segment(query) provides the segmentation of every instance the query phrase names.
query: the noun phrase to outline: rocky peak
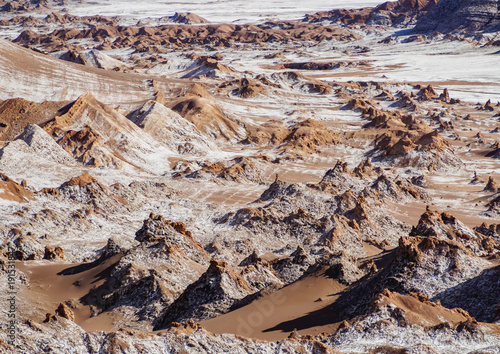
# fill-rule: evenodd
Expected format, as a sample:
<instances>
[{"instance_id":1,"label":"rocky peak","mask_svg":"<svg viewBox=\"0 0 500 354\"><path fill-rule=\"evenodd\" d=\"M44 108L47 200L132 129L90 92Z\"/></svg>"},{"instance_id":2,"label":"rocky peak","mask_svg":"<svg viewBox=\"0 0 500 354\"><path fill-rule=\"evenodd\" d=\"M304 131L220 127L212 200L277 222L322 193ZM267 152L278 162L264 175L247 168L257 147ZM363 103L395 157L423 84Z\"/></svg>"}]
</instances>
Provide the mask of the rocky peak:
<instances>
[{"instance_id":1,"label":"rocky peak","mask_svg":"<svg viewBox=\"0 0 500 354\"><path fill-rule=\"evenodd\" d=\"M58 315L69 320L74 322L75 320L75 315L73 311L69 306L64 303L60 303L57 309L56 310L56 315Z\"/></svg>"},{"instance_id":2,"label":"rocky peak","mask_svg":"<svg viewBox=\"0 0 500 354\"><path fill-rule=\"evenodd\" d=\"M98 183L98 181L91 175L87 172L77 177L74 177L69 180L61 185L61 188L67 187L78 186L82 188L86 186L91 183Z\"/></svg>"},{"instance_id":3,"label":"rocky peak","mask_svg":"<svg viewBox=\"0 0 500 354\"><path fill-rule=\"evenodd\" d=\"M164 218L162 215L155 215L154 213L150 213L149 218L144 220L142 228L136 233L136 239L140 242L157 241L157 237L163 236L170 228L179 233L185 236L190 239L192 239L191 231L187 231L185 225L181 222L173 222Z\"/></svg>"},{"instance_id":4,"label":"rocky peak","mask_svg":"<svg viewBox=\"0 0 500 354\"><path fill-rule=\"evenodd\" d=\"M141 228L136 233L135 239L142 243L161 243L175 245L179 246L182 251L190 258L194 261L201 264L207 263L208 254L200 243L194 240L190 231L186 229L185 223L177 222L165 219L162 215L158 215L151 213L148 219L145 219Z\"/></svg>"},{"instance_id":5,"label":"rocky peak","mask_svg":"<svg viewBox=\"0 0 500 354\"><path fill-rule=\"evenodd\" d=\"M359 178L363 178L366 176L371 176L375 173L374 168L370 160L371 159L365 159L353 170L353 174Z\"/></svg>"},{"instance_id":6,"label":"rocky peak","mask_svg":"<svg viewBox=\"0 0 500 354\"><path fill-rule=\"evenodd\" d=\"M431 85L429 85L426 87L421 89L418 94L420 100L425 101L427 101L433 99L437 96L437 94Z\"/></svg>"},{"instance_id":7,"label":"rocky peak","mask_svg":"<svg viewBox=\"0 0 500 354\"><path fill-rule=\"evenodd\" d=\"M209 274L215 276L221 275L226 272L228 271L227 262L222 261L218 261L214 259L213 258L210 262L210 266L207 270L207 274Z\"/></svg>"},{"instance_id":8,"label":"rocky peak","mask_svg":"<svg viewBox=\"0 0 500 354\"><path fill-rule=\"evenodd\" d=\"M262 194L259 199L261 201L268 201L284 195L289 195L297 193L298 188L296 184L286 182L279 180L277 173L275 180Z\"/></svg>"},{"instance_id":9,"label":"rocky peak","mask_svg":"<svg viewBox=\"0 0 500 354\"><path fill-rule=\"evenodd\" d=\"M448 240L441 240L436 237L430 236L426 237L404 237L400 238L399 242L398 251L398 256L411 262L417 263L418 264L423 261L423 252L425 253L426 250L430 250L444 247L448 249L455 249L467 252L464 246L463 247L460 243Z\"/></svg>"},{"instance_id":10,"label":"rocky peak","mask_svg":"<svg viewBox=\"0 0 500 354\"><path fill-rule=\"evenodd\" d=\"M417 226L412 228L410 235L413 236L417 236L436 237L442 240L453 240L467 247L475 254L479 256L491 254L495 252L494 241L473 231L448 212L441 213L428 209L421 217Z\"/></svg>"},{"instance_id":11,"label":"rocky peak","mask_svg":"<svg viewBox=\"0 0 500 354\"><path fill-rule=\"evenodd\" d=\"M199 24L208 23L211 22L203 18L202 17L190 12L182 13L177 13L177 12L172 16L170 18L173 22L187 24Z\"/></svg>"},{"instance_id":12,"label":"rocky peak","mask_svg":"<svg viewBox=\"0 0 500 354\"><path fill-rule=\"evenodd\" d=\"M5 174L0 172L0 187L2 190L0 193L0 198L2 199L11 200L23 203L33 199L33 193L27 187L27 185L20 184L11 179Z\"/></svg>"},{"instance_id":13,"label":"rocky peak","mask_svg":"<svg viewBox=\"0 0 500 354\"><path fill-rule=\"evenodd\" d=\"M173 322L185 322L189 320L197 321L214 317L227 311L240 300L253 293L245 279L229 268L226 262L211 260L210 265L206 272L195 282L187 287L180 297L171 304L155 321L154 327L156 330L166 328Z\"/></svg>"},{"instance_id":14,"label":"rocky peak","mask_svg":"<svg viewBox=\"0 0 500 354\"><path fill-rule=\"evenodd\" d=\"M52 260L60 259L64 260L64 253L63 249L59 246L54 247L49 245L48 244L45 248L44 255L43 259Z\"/></svg>"},{"instance_id":15,"label":"rocky peak","mask_svg":"<svg viewBox=\"0 0 500 354\"><path fill-rule=\"evenodd\" d=\"M498 191L498 187L492 176L489 176L488 182L487 183L484 189L484 191L492 192L496 193Z\"/></svg>"},{"instance_id":16,"label":"rocky peak","mask_svg":"<svg viewBox=\"0 0 500 354\"><path fill-rule=\"evenodd\" d=\"M342 193L350 189L354 191L354 192L358 192L363 189L363 180L350 170L347 163L342 161L338 160L333 168L329 169L322 178L321 183L331 183L335 185L338 189L340 193Z\"/></svg>"},{"instance_id":17,"label":"rocky peak","mask_svg":"<svg viewBox=\"0 0 500 354\"><path fill-rule=\"evenodd\" d=\"M309 254L302 246L298 246L296 250L287 257L279 258L271 262L271 265L274 270L283 281L285 284L289 284L298 279L305 273L314 262L314 257Z\"/></svg>"}]
</instances>

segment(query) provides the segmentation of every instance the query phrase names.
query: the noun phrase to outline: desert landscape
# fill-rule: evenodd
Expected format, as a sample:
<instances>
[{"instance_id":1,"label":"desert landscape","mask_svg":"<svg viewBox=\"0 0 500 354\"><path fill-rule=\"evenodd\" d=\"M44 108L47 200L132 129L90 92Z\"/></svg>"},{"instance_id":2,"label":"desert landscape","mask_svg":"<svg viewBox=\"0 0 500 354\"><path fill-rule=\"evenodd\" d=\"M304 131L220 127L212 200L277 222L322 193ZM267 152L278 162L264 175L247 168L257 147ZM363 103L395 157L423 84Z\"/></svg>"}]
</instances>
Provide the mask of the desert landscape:
<instances>
[{"instance_id":1,"label":"desert landscape","mask_svg":"<svg viewBox=\"0 0 500 354\"><path fill-rule=\"evenodd\" d=\"M0 0L0 275L0 353L500 353L500 0L299 1L189 0L184 2L108 0Z\"/></svg>"}]
</instances>

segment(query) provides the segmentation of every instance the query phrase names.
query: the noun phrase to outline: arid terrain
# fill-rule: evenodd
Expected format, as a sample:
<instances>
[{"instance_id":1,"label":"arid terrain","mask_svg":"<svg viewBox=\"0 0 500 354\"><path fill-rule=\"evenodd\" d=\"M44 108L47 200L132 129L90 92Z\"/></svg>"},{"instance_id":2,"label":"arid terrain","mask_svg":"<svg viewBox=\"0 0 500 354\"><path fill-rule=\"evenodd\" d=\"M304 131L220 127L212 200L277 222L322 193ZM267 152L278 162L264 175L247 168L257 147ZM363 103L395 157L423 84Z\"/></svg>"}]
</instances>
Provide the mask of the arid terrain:
<instances>
[{"instance_id":1,"label":"arid terrain","mask_svg":"<svg viewBox=\"0 0 500 354\"><path fill-rule=\"evenodd\" d=\"M17 0L0 2L0 353L500 353L500 0L490 0L308 1L152 1Z\"/></svg>"}]
</instances>

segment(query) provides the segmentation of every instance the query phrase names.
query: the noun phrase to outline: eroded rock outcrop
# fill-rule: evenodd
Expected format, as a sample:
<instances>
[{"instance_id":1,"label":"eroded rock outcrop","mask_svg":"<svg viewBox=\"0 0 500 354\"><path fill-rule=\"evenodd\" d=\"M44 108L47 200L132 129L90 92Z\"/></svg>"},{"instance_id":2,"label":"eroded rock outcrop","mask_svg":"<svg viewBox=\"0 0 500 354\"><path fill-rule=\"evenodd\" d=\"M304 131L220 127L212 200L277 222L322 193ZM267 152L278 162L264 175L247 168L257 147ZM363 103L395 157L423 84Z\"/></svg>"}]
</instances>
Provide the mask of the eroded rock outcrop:
<instances>
[{"instance_id":1,"label":"eroded rock outcrop","mask_svg":"<svg viewBox=\"0 0 500 354\"><path fill-rule=\"evenodd\" d=\"M28 124L43 124L54 117L63 107L66 103L62 102L56 102L46 101L42 103L33 102L18 98L6 100L0 103L0 140L11 140L18 137L23 131Z\"/></svg>"},{"instance_id":2,"label":"eroded rock outcrop","mask_svg":"<svg viewBox=\"0 0 500 354\"><path fill-rule=\"evenodd\" d=\"M245 182L261 182L264 180L263 175L264 175L263 171L267 164L268 158L265 156L261 157L244 157L233 159L229 161L223 161L212 163L208 161L202 165L200 169L194 170L188 166L185 170L174 174L174 177L180 177L202 179L218 178L230 181Z\"/></svg>"},{"instance_id":3,"label":"eroded rock outcrop","mask_svg":"<svg viewBox=\"0 0 500 354\"><path fill-rule=\"evenodd\" d=\"M76 100L65 114L57 117L44 126L44 130L54 137L61 147L71 154L75 159L83 164L91 166L104 166L120 169L131 163L136 166L140 166L146 170L166 171L170 166L158 166L154 156L160 153L168 155L169 151L118 112L96 100L90 93Z\"/></svg>"},{"instance_id":4,"label":"eroded rock outcrop","mask_svg":"<svg viewBox=\"0 0 500 354\"><path fill-rule=\"evenodd\" d=\"M419 236L437 237L441 239L449 239L461 243L476 255L481 256L492 254L498 252L498 245L489 237L477 233L470 229L448 212L440 213L436 211L432 211L428 209L421 217L417 226L412 229L410 235Z\"/></svg>"},{"instance_id":5,"label":"eroded rock outcrop","mask_svg":"<svg viewBox=\"0 0 500 354\"><path fill-rule=\"evenodd\" d=\"M1 190L0 194L0 198L19 202L23 203L33 199L34 197L32 191L25 189L26 185L24 185L17 183L4 174L0 172L0 186Z\"/></svg>"},{"instance_id":6,"label":"eroded rock outcrop","mask_svg":"<svg viewBox=\"0 0 500 354\"><path fill-rule=\"evenodd\" d=\"M177 12L172 16L171 15L170 20L176 23L189 24L201 24L208 23L211 22L207 20L202 17L190 12L182 13L177 13Z\"/></svg>"},{"instance_id":7,"label":"eroded rock outcrop","mask_svg":"<svg viewBox=\"0 0 500 354\"><path fill-rule=\"evenodd\" d=\"M86 301L95 306L97 311L112 311L127 316L133 316L137 321L136 328L151 328L151 322L184 291L186 287L200 277L205 271L210 259L209 255L198 242L194 240L191 233L182 222L174 222L167 220L160 215L151 214L149 218L144 221L143 226L135 235L140 244L128 250L123 250L112 246L115 240L109 239L107 248L115 251L103 252L100 262L106 259L116 258L115 263L110 267L108 279L100 286L91 290L86 297Z\"/></svg>"},{"instance_id":8,"label":"eroded rock outcrop","mask_svg":"<svg viewBox=\"0 0 500 354\"><path fill-rule=\"evenodd\" d=\"M234 141L240 138L244 133L244 129L233 119L227 116L217 104L211 100L199 97L189 97L172 106L172 110L178 113L183 117L190 122L203 133L215 139L224 139L230 141Z\"/></svg>"},{"instance_id":9,"label":"eroded rock outcrop","mask_svg":"<svg viewBox=\"0 0 500 354\"><path fill-rule=\"evenodd\" d=\"M20 164L22 159L30 160L35 159L41 159L61 164L66 164L70 165L75 163L74 159L55 142L53 138L49 135L41 128L35 124L31 124L26 126L23 132L18 139L10 142L0 150L0 164L3 164L5 169L13 168L16 163Z\"/></svg>"},{"instance_id":10,"label":"eroded rock outcrop","mask_svg":"<svg viewBox=\"0 0 500 354\"><path fill-rule=\"evenodd\" d=\"M155 322L154 329L161 329L169 326L171 322L183 322L189 319L198 320L210 318L225 312L238 301L251 294L252 292L247 282L239 275L229 268L227 264L223 262L212 260L208 269L197 281L190 285L176 301L166 309L166 310Z\"/></svg>"},{"instance_id":11,"label":"eroded rock outcrop","mask_svg":"<svg viewBox=\"0 0 500 354\"><path fill-rule=\"evenodd\" d=\"M217 151L218 147L203 135L194 124L184 118L180 115L156 101L148 101L139 109L129 114L127 117L138 126L150 135L168 148L181 154L197 154L204 155L210 152Z\"/></svg>"},{"instance_id":12,"label":"eroded rock outcrop","mask_svg":"<svg viewBox=\"0 0 500 354\"><path fill-rule=\"evenodd\" d=\"M280 145L280 148L285 152L300 156L307 154L315 153L319 151L321 147L337 143L339 140L338 134L327 128L321 123L312 119L308 119L296 123L286 129L282 123L271 121L259 126L251 125L247 126L247 138L243 141L246 143L252 143L260 145L270 144L275 145Z\"/></svg>"}]
</instances>

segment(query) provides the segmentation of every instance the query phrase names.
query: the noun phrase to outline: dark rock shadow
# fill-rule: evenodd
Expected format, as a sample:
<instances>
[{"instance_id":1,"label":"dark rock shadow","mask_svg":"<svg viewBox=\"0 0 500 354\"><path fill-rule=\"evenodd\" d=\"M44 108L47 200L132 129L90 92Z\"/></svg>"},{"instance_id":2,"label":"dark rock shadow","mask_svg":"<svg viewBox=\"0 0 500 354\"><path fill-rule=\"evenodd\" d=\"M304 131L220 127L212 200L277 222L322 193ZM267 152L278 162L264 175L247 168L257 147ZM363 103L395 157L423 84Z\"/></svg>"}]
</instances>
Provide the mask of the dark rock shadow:
<instances>
[{"instance_id":1,"label":"dark rock shadow","mask_svg":"<svg viewBox=\"0 0 500 354\"><path fill-rule=\"evenodd\" d=\"M395 256L397 252L397 249L388 252L377 261L383 263L389 263L387 267L374 275L368 275L363 278L341 293L338 299L333 303L318 310L311 312L304 316L288 321L283 322L271 328L266 329L262 332L269 332L276 331L287 332L298 331L318 326L323 326L334 323L352 319L356 317L367 313L374 298L386 288L395 291L399 290L399 282L391 277L394 272L394 267L397 267L399 263Z\"/></svg>"},{"instance_id":2,"label":"dark rock shadow","mask_svg":"<svg viewBox=\"0 0 500 354\"><path fill-rule=\"evenodd\" d=\"M397 37L408 36L414 34L415 34L414 29L412 28L408 29L407 27L407 29L403 29L395 32L393 35L393 37Z\"/></svg>"},{"instance_id":3,"label":"dark rock shadow","mask_svg":"<svg viewBox=\"0 0 500 354\"><path fill-rule=\"evenodd\" d=\"M59 275L73 275L85 272L94 268L98 266L103 263L106 260L100 258L92 262L80 264L79 265L70 267L63 270L56 274Z\"/></svg>"},{"instance_id":4,"label":"dark rock shadow","mask_svg":"<svg viewBox=\"0 0 500 354\"><path fill-rule=\"evenodd\" d=\"M478 321L487 322L494 320L497 308L500 303L500 265L493 268L484 270L481 274L476 277L438 294L431 299L433 301L439 300L444 307L451 308L461 308L465 310Z\"/></svg>"}]
</instances>

